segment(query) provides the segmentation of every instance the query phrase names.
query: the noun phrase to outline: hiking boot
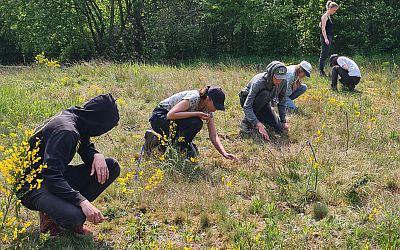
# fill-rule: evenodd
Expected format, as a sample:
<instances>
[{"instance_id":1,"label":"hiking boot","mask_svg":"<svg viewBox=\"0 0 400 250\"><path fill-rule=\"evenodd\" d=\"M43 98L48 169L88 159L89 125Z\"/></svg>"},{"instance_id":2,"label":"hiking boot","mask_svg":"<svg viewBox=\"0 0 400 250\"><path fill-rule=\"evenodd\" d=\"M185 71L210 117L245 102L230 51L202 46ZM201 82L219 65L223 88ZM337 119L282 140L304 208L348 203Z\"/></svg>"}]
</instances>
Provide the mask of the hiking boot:
<instances>
[{"instance_id":1,"label":"hiking boot","mask_svg":"<svg viewBox=\"0 0 400 250\"><path fill-rule=\"evenodd\" d=\"M74 234L79 237L80 236L84 236L93 235L93 231L92 231L87 227L83 225L81 226L76 227L73 231Z\"/></svg>"},{"instance_id":2,"label":"hiking boot","mask_svg":"<svg viewBox=\"0 0 400 250\"><path fill-rule=\"evenodd\" d=\"M144 152L149 155L152 151L152 150L160 145L160 140L161 136L159 134L152 130L146 130L144 138L145 138L144 148Z\"/></svg>"},{"instance_id":3,"label":"hiking boot","mask_svg":"<svg viewBox=\"0 0 400 250\"><path fill-rule=\"evenodd\" d=\"M320 70L320 77L327 77L327 76L324 70Z\"/></svg>"},{"instance_id":4,"label":"hiking boot","mask_svg":"<svg viewBox=\"0 0 400 250\"><path fill-rule=\"evenodd\" d=\"M240 124L240 126L239 124L240 132L244 134L248 134L252 133L253 129L253 127L251 123L246 120L248 119L243 119Z\"/></svg>"},{"instance_id":5,"label":"hiking boot","mask_svg":"<svg viewBox=\"0 0 400 250\"><path fill-rule=\"evenodd\" d=\"M337 92L338 91L337 86L333 85L331 85L331 88L332 90Z\"/></svg>"},{"instance_id":6,"label":"hiking boot","mask_svg":"<svg viewBox=\"0 0 400 250\"><path fill-rule=\"evenodd\" d=\"M50 234L50 236L55 236L59 234L59 230L55 222L54 222L43 212L39 212L40 231L41 233L45 233L49 232Z\"/></svg>"}]
</instances>

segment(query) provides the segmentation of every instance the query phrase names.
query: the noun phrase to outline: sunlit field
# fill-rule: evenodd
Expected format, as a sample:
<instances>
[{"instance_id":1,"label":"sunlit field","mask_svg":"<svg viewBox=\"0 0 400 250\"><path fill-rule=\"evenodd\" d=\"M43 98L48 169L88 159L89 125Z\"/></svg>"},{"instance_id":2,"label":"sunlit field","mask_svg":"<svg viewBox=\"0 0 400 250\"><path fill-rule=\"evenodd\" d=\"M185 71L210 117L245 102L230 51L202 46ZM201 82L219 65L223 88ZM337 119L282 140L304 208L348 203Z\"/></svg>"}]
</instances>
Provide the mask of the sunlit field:
<instances>
[{"instance_id":1,"label":"sunlit field","mask_svg":"<svg viewBox=\"0 0 400 250\"><path fill-rule=\"evenodd\" d=\"M391 60L370 61L356 57L362 73L362 79L355 92L343 91L339 83L339 92L331 92L329 80L319 77L316 69L306 83L309 90L296 101L300 111L289 115L289 135L281 137L271 133L271 142L264 142L258 135L246 136L239 134L239 124L244 115L239 103L238 93L256 73L254 64L230 63L200 63L178 67L155 65L96 63L84 63L68 67L48 67L37 65L33 67L14 69L0 69L0 145L7 148L21 137L9 138L25 129L32 129L46 119L71 106L80 105L96 95L111 92L118 101L121 119L119 125L107 134L93 139L98 150L106 156L115 158L120 162L122 170L120 178L93 203L109 218L100 225L87 224L95 233L93 237L79 238L67 233L55 238L39 233L38 214L23 208L20 217L33 223L13 241L3 242L2 248L43 249L346 249L396 249L400 246L400 68ZM152 111L161 100L181 90L198 89L206 85L222 86L227 96L225 112L215 112L217 131L226 150L237 155L240 159L237 163L224 159L211 145L205 125L195 139L201 155L190 164L179 159L166 159L159 154L145 155L139 167L137 163L144 140L144 132L151 127L148 120ZM301 59L285 60L286 64L298 63ZM3 230L12 230L16 224L12 222ZM0 192L2 201L5 194Z\"/></svg>"}]
</instances>

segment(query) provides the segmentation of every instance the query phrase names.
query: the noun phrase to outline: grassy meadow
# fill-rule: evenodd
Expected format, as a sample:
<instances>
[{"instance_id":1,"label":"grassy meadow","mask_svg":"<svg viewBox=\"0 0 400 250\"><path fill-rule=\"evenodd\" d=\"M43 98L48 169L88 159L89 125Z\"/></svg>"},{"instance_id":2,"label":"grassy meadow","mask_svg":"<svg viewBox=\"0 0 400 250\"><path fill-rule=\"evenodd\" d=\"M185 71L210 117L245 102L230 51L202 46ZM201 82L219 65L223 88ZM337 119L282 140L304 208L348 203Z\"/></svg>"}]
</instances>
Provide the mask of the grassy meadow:
<instances>
[{"instance_id":1,"label":"grassy meadow","mask_svg":"<svg viewBox=\"0 0 400 250\"><path fill-rule=\"evenodd\" d=\"M0 133L10 132L9 126L32 128L61 110L76 105L81 106L85 101L99 94L110 92L118 99L121 119L119 125L106 135L93 139L98 150L106 156L114 157L120 162L122 169L121 177L94 203L109 219L100 225L87 225L96 232L94 236L81 239L68 234L54 238L39 234L37 213L23 209L22 217L35 223L28 230L23 241L18 243L21 249L396 249L400 247L400 68L391 61L377 60L373 62L357 56L355 60L361 66L362 80L353 93L342 90L339 83L339 92L331 92L328 79L320 78L315 70L310 79L305 79L309 90L295 102L301 110L288 116L290 129L288 137L274 136L271 142L264 142L257 136L244 136L239 134L239 122L244 116L239 104L238 93L256 72L254 64L228 63L200 63L178 67L155 65L97 63L84 63L64 68L46 68L38 66L20 69L0 69L0 123ZM199 162L195 165L185 164L185 172L176 166L183 162L163 161L156 155L144 158L138 170L137 162L143 142L144 131L149 128L148 118L159 101L181 90L198 89L207 84L222 86L226 93L226 111L215 113L217 130L227 151L238 156L240 161L232 162L223 158L212 146L205 126L195 139L200 151ZM284 61L288 64L299 62L300 58ZM313 192L316 183L317 191Z\"/></svg>"}]
</instances>

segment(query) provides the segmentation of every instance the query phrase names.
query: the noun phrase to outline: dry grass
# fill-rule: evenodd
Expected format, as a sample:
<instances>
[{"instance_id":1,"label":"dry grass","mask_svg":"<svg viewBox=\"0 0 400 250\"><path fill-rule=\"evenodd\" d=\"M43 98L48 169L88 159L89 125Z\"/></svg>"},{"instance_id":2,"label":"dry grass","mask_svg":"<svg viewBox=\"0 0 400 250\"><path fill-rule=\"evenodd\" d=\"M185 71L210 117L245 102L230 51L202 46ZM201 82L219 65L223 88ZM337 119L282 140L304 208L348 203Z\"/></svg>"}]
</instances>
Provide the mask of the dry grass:
<instances>
[{"instance_id":1,"label":"dry grass","mask_svg":"<svg viewBox=\"0 0 400 250\"><path fill-rule=\"evenodd\" d=\"M310 89L297 101L302 113L290 115L290 135L288 139L278 137L271 143L262 142L256 137L240 137L237 127L243 115L237 94L255 72L250 68L221 65L213 66L204 65L178 68L130 64L92 64L78 65L61 70L52 70L36 68L1 72L0 85L0 119L32 127L63 108L82 104L92 96L111 91L120 104L121 124L107 135L95 139L96 147L106 155L116 158L123 167L122 176L135 170L144 132L149 127L148 118L159 101L172 94L185 89L197 89L207 84L222 86L227 93L226 112L216 112L217 130L227 150L239 156L240 161L236 163L223 159L212 147L205 127L195 139L200 151L200 170L194 178L188 179L181 175L166 173L162 181L150 189L144 188L156 169L164 167L157 158L145 158L142 164L143 175L137 180L126 181L126 186L131 192L124 193L117 182L94 203L111 219L99 226L90 225L97 233L92 240L81 241L67 235L51 241L39 236L36 226L30 233L31 241L23 243L28 247L56 248L143 249L181 249L185 247L195 249L259 249L282 248L287 249L304 248L309 249L332 248L399 248L400 211L399 150L400 72L398 68L389 69L388 64L362 64L363 78L355 93L341 91L334 93L328 89L329 83L315 74L306 82ZM312 166L310 149L306 145L307 140L313 144L319 164L319 178L317 194L306 196L306 182ZM313 207L315 200L327 204L328 216L318 221L314 220ZM349 131L346 126L346 111L349 122ZM27 218L34 218L34 213L27 213ZM349 145L347 150L347 133L349 133Z\"/></svg>"}]
</instances>

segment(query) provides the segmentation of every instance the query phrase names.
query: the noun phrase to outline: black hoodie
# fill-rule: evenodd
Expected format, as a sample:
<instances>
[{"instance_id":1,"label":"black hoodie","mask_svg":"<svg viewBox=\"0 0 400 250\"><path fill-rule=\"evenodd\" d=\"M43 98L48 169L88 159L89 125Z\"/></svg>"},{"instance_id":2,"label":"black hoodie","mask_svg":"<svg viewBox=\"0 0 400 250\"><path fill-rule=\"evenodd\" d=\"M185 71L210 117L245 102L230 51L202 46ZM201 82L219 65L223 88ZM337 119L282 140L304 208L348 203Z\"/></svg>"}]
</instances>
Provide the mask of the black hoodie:
<instances>
[{"instance_id":1,"label":"black hoodie","mask_svg":"<svg viewBox=\"0 0 400 250\"><path fill-rule=\"evenodd\" d=\"M91 167L94 154L98 153L94 146L90 141L90 136L98 136L107 132L117 125L119 118L119 114L117 104L111 94L100 95L88 101L82 108L75 106L63 111L58 115L50 119L40 127L36 129L35 133L29 141L32 149L38 139L40 140L38 156L42 159L32 167L36 167L44 162L47 166L39 177L44 179L43 183L51 193L78 206L85 199L78 191L74 190L64 178L64 173L67 169L75 154L78 153L87 167Z\"/></svg>"}]
</instances>

